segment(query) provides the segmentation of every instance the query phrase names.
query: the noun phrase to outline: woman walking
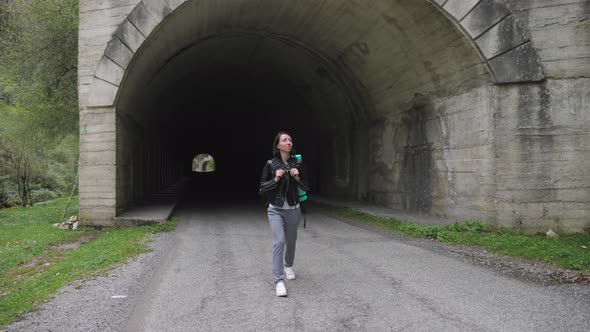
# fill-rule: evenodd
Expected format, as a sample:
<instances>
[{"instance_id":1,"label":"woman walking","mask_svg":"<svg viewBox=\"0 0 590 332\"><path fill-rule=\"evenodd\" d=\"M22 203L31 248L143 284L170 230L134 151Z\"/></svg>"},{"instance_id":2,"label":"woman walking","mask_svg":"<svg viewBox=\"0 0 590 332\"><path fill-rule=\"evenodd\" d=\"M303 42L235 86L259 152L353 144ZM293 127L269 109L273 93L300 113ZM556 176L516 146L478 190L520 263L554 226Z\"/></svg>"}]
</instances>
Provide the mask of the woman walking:
<instances>
[{"instance_id":1,"label":"woman walking","mask_svg":"<svg viewBox=\"0 0 590 332\"><path fill-rule=\"evenodd\" d=\"M308 188L305 182L305 174L300 160L292 156L293 146L292 136L285 132L279 132L273 142L273 159L267 161L262 172L259 192L265 196L267 203L267 214L272 233L273 247L273 259L272 268L277 296L287 296L284 278L291 280L297 278L293 269L297 235L300 216L300 210L298 188L308 192Z\"/></svg>"}]
</instances>

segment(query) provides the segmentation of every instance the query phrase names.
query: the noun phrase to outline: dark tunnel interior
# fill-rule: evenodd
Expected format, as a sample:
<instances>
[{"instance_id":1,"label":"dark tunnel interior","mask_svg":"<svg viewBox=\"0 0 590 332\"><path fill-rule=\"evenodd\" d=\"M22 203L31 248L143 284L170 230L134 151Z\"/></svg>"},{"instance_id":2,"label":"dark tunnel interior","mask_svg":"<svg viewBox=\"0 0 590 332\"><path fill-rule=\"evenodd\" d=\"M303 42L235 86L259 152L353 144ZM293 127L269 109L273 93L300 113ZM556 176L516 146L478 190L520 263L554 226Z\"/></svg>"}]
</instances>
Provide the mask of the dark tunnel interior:
<instances>
[{"instance_id":1,"label":"dark tunnel interior","mask_svg":"<svg viewBox=\"0 0 590 332\"><path fill-rule=\"evenodd\" d=\"M258 186L262 169L266 161L272 157L272 141L279 131L290 132L294 141L295 152L302 155L308 180L314 193L320 193L322 188L319 178L322 168L322 151L338 143L332 137L335 128L343 128L342 121L350 122L347 107L335 108L343 99L340 91L330 94L320 90L314 90L308 82L309 78L300 74L297 67L310 66L309 59L295 61L293 66L286 66L272 60L256 61L255 57L245 58L238 54L230 59L220 59L207 66L173 74L177 79L156 91L140 91L150 95L148 105L138 105L131 103L119 109L141 127L145 137L160 144L180 172L179 176L191 181L184 196L185 200L203 202L224 201L263 200L258 194ZM216 171L208 173L192 172L192 159L203 152L214 157ZM127 203L131 205L150 197L149 190L133 189L134 193ZM217 50L227 54L226 46L230 48L241 41L230 38L226 43L219 44ZM312 62L312 69L325 76L319 64ZM130 135L129 127L118 128L124 135ZM134 187L146 188L146 185L130 184ZM143 183L150 179L134 179ZM126 100L138 100L133 95ZM127 149L120 145L119 150Z\"/></svg>"},{"instance_id":2,"label":"dark tunnel interior","mask_svg":"<svg viewBox=\"0 0 590 332\"><path fill-rule=\"evenodd\" d=\"M161 124L161 136L166 137L165 145L174 156L175 160L182 165L182 176L190 179L190 189L187 193L186 199L202 201L219 200L243 200L256 199L258 195L257 190L262 168L266 161L272 157L272 143L275 136L279 131L287 131L294 137L296 150L305 155L307 164L309 158L313 159L312 151L308 148L311 135L306 135L306 126L297 116L288 110L282 109L280 103L266 97L256 96L256 92L240 91L234 87L245 86L238 79L224 74L219 82L208 81L208 84L220 83L220 87L204 95L195 95L190 92L197 90L199 82L187 83L176 95L177 102L171 105L171 110ZM192 162L197 154L207 153L214 158L216 170L210 173L196 172L192 171ZM277 92L264 91L272 96Z\"/></svg>"}]
</instances>

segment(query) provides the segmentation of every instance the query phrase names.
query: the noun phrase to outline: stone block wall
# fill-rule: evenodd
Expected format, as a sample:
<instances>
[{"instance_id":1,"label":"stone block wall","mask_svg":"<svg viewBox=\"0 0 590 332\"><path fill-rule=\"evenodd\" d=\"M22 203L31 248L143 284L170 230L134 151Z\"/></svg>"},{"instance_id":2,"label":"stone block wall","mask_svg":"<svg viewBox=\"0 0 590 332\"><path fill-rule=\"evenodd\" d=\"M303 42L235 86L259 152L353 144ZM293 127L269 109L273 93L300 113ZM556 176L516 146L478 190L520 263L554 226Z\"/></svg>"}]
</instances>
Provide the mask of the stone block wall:
<instances>
[{"instance_id":1,"label":"stone block wall","mask_svg":"<svg viewBox=\"0 0 590 332\"><path fill-rule=\"evenodd\" d=\"M535 229L554 228L580 231L590 225L590 118L588 110L590 99L590 79L562 80L548 80L541 84L531 84L512 87L498 87L498 105L494 114L494 126L496 141L496 194L495 198L498 224Z\"/></svg>"},{"instance_id":2,"label":"stone block wall","mask_svg":"<svg viewBox=\"0 0 590 332\"><path fill-rule=\"evenodd\" d=\"M490 223L533 231L550 228L577 231L589 226L590 218L590 79L580 78L573 80L548 80L542 83L523 83L516 85L484 86L453 97L418 101L407 111L378 123L371 128L371 142L372 146L370 196L373 201L393 208L426 212L459 220L480 220Z\"/></svg>"},{"instance_id":3,"label":"stone block wall","mask_svg":"<svg viewBox=\"0 0 590 332\"><path fill-rule=\"evenodd\" d=\"M80 109L80 136L79 183L80 219L82 224L90 223L94 225L111 225L115 215L116 193L116 161L115 157L116 145L116 125L114 108L104 109Z\"/></svg>"},{"instance_id":4,"label":"stone block wall","mask_svg":"<svg viewBox=\"0 0 590 332\"><path fill-rule=\"evenodd\" d=\"M127 1L112 1L80 1L78 84L80 115L80 160L79 164L80 182L79 188L80 202L80 215L82 224L103 225L109 226L113 224L116 212L117 197L116 122L116 113L114 107L108 107L88 108L88 101L89 92L97 67L112 34L126 17L139 0Z\"/></svg>"}]
</instances>

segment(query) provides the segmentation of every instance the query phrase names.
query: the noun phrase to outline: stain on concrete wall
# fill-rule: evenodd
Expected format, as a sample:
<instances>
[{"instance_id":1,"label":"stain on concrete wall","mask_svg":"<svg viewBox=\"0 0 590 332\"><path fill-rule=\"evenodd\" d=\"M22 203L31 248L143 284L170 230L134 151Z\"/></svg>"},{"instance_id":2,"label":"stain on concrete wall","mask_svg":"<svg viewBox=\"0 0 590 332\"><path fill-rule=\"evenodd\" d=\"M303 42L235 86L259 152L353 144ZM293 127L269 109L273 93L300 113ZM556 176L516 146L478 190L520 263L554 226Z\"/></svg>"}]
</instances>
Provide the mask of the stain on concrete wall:
<instances>
[{"instance_id":1,"label":"stain on concrete wall","mask_svg":"<svg viewBox=\"0 0 590 332\"><path fill-rule=\"evenodd\" d=\"M429 212L432 206L432 198L433 154L433 150L432 143L428 140L427 125L427 108L423 105L419 105L406 112L403 123L406 128L407 136L405 145L401 172L402 182L402 191L405 198L402 206L407 210Z\"/></svg>"}]
</instances>

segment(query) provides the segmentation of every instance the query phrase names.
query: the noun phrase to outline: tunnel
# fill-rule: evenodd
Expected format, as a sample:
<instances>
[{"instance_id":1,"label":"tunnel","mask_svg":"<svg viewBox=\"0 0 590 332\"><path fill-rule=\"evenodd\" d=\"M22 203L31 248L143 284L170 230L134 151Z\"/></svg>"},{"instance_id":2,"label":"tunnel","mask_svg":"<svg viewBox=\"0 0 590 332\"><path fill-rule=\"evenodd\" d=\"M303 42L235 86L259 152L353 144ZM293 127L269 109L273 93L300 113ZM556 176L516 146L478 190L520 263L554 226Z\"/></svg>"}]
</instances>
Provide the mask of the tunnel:
<instances>
[{"instance_id":1,"label":"tunnel","mask_svg":"<svg viewBox=\"0 0 590 332\"><path fill-rule=\"evenodd\" d=\"M391 204L392 199L402 208L428 211L432 205L433 178L430 160L434 149L428 146L428 108L431 101L490 82L491 78L475 49L453 24L430 4L409 1L319 2L273 2L193 1L184 4L167 17L139 49L126 71L117 100L117 209L121 211L183 178L191 178L190 196L202 199L255 199L262 166L271 157L272 141L278 131L288 131L293 137L297 153L302 154L313 194L370 200ZM396 166L400 173L398 198L392 198L388 187L371 192L371 181L380 182L368 172L382 166L371 160L371 150L381 149L370 144L371 127L390 121L399 133L392 133L382 158L400 158ZM191 167L193 158L200 153L207 153L214 157L217 168L213 173L193 173ZM131 22L140 29L141 23Z\"/></svg>"},{"instance_id":2,"label":"tunnel","mask_svg":"<svg viewBox=\"0 0 590 332\"><path fill-rule=\"evenodd\" d=\"M166 151L169 167L174 169L175 175L166 185L183 177L192 179L190 193L199 198L256 199L262 166L272 157L272 142L278 131L287 131L293 136L297 153L302 154L316 192L321 193L323 184L319 181L321 173L337 168L343 184L340 191L354 193L356 184L350 174L356 165L350 157L354 152L354 140L338 138L367 128L358 93L340 73L331 74L326 61L292 40L284 40L279 37L246 32L231 33L209 36L178 52L153 80L155 87L132 86L128 95L122 95L119 110L121 119L117 135L123 139L118 144L122 159L129 156L129 162L121 165L120 175L130 174L120 184L129 190L129 203L163 187L146 190L158 174L149 174L149 156L139 153L135 156L127 150L141 151L160 146L161 151ZM205 174L192 172L192 159L200 153L211 154L217 166L215 172ZM331 165L335 154L342 154L347 165ZM134 179L132 173L148 174ZM136 142L137 146L127 144L128 140ZM321 155L333 150L330 156Z\"/></svg>"},{"instance_id":3,"label":"tunnel","mask_svg":"<svg viewBox=\"0 0 590 332\"><path fill-rule=\"evenodd\" d=\"M102 2L80 1L79 89L80 93L80 211L83 221L96 225L117 225L117 217L137 204L166 195L180 183L188 183L187 197L196 202L257 200L261 169L271 156L273 137L281 130L292 134L297 153L302 155L311 187L310 197L360 201L410 213L431 215L454 220L478 220L490 224L533 230L564 225L573 230L588 227L587 154L587 121L581 109L588 92L576 51L560 52L568 43L553 26L534 23L552 13L528 4L521 8L505 1L405 0L246 1L242 0L128 0ZM193 159L201 154L209 154L215 162L215 172L192 172ZM577 25L566 24L575 38ZM563 8L579 6L565 3Z\"/></svg>"}]
</instances>

